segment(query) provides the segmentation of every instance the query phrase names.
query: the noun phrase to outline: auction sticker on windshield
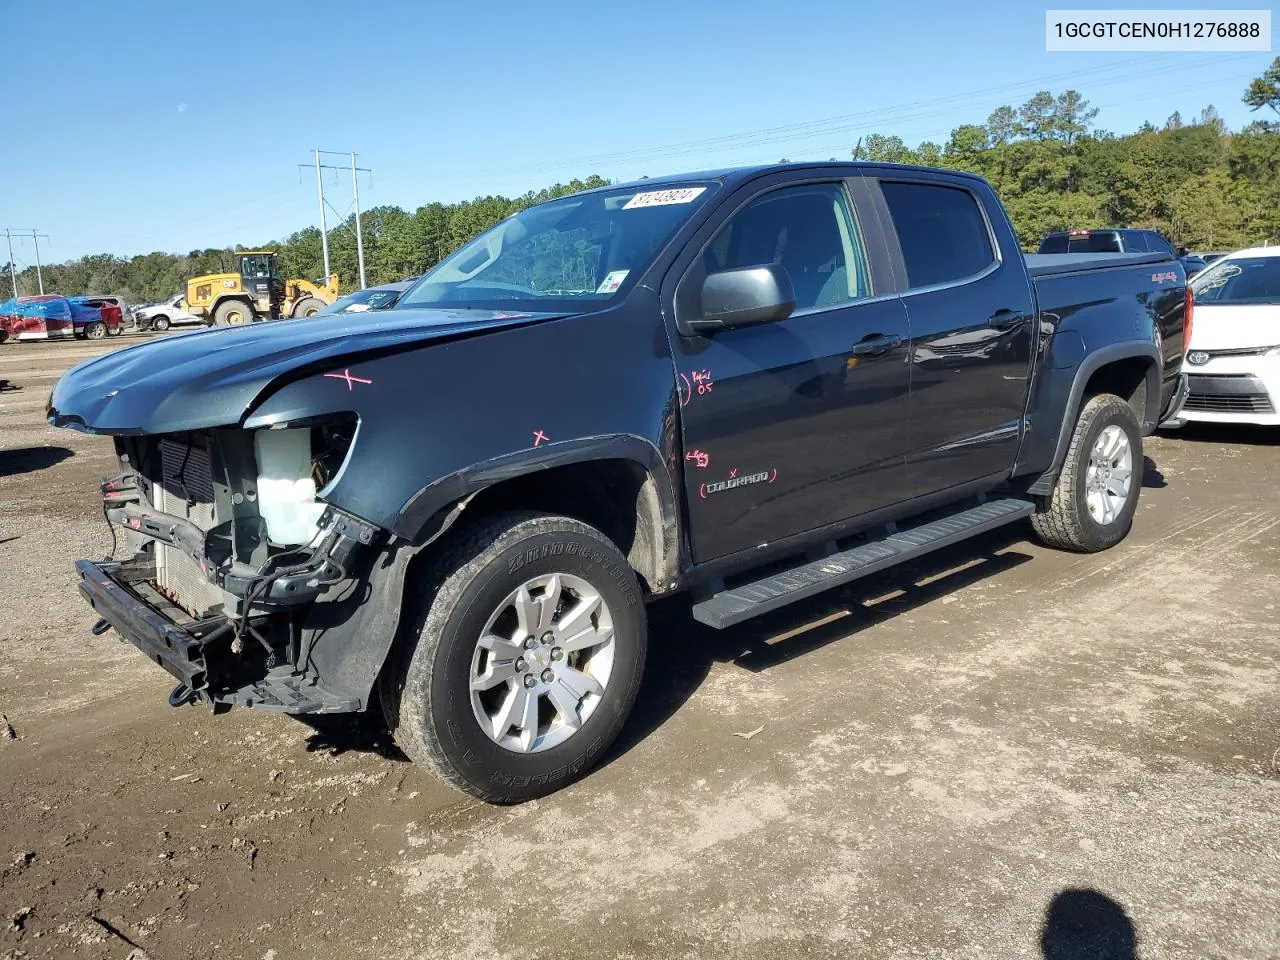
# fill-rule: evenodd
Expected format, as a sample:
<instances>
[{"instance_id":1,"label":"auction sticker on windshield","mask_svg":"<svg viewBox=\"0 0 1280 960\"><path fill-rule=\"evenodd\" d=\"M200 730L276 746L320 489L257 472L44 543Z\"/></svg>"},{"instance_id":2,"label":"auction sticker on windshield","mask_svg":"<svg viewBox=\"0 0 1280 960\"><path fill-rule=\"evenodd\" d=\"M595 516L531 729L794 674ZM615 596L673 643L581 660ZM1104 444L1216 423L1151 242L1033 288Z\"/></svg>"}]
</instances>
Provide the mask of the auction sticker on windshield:
<instances>
[{"instance_id":1,"label":"auction sticker on windshield","mask_svg":"<svg viewBox=\"0 0 1280 960\"><path fill-rule=\"evenodd\" d=\"M686 204L691 202L705 191L706 187L694 187L636 193L622 208L629 209L666 205Z\"/></svg>"},{"instance_id":2,"label":"auction sticker on windshield","mask_svg":"<svg viewBox=\"0 0 1280 960\"><path fill-rule=\"evenodd\" d=\"M595 292L598 294L613 293L617 291L625 280L630 271L624 269L613 271L607 274Z\"/></svg>"}]
</instances>

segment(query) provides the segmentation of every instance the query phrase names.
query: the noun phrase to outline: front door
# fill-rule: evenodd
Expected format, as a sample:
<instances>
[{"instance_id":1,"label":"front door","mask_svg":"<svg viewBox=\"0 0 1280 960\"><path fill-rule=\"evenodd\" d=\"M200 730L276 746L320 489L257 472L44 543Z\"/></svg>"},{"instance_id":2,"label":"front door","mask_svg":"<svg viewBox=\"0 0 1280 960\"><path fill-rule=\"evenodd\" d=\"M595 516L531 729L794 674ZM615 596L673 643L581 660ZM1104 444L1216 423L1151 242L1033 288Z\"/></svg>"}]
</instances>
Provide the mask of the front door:
<instances>
[{"instance_id":1,"label":"front door","mask_svg":"<svg viewBox=\"0 0 1280 960\"><path fill-rule=\"evenodd\" d=\"M885 178L877 180L891 226L890 245L896 242L899 285L911 327L911 404L906 493L913 498L1010 472L1019 447L1032 358L1034 306L1024 265L1007 221L984 215L983 203L997 204L993 193L964 178L946 182ZM1017 259L1005 263L1000 250L1012 250Z\"/></svg>"},{"instance_id":2,"label":"front door","mask_svg":"<svg viewBox=\"0 0 1280 960\"><path fill-rule=\"evenodd\" d=\"M731 213L689 266L675 291L676 311L699 309L701 284L709 272L774 262L788 271L797 304L789 319L765 325L724 330L708 337L676 336L674 344L684 448L684 475L694 560L702 562L760 546L884 506L900 498L904 481L909 382L907 317L902 302L892 295L874 300L881 282L866 253L883 242L873 226L859 224L845 181L829 180L762 188Z\"/></svg>"}]
</instances>

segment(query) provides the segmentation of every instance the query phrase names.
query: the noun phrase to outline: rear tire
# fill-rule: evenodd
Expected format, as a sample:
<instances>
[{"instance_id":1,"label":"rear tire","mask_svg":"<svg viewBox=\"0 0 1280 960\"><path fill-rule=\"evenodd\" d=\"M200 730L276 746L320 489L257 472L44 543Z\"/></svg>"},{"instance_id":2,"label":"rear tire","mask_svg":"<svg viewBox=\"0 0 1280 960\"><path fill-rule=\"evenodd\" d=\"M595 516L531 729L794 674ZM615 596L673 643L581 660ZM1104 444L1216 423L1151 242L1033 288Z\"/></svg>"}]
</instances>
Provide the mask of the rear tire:
<instances>
[{"instance_id":1,"label":"rear tire","mask_svg":"<svg viewBox=\"0 0 1280 960\"><path fill-rule=\"evenodd\" d=\"M293 308L291 315L294 318L303 318L312 316L327 305L323 300L315 297L306 297L296 303Z\"/></svg>"},{"instance_id":2,"label":"rear tire","mask_svg":"<svg viewBox=\"0 0 1280 960\"><path fill-rule=\"evenodd\" d=\"M157 316L152 319L150 329L156 332L164 332L169 328L170 324L169 318L164 316Z\"/></svg>"},{"instance_id":3,"label":"rear tire","mask_svg":"<svg viewBox=\"0 0 1280 960\"><path fill-rule=\"evenodd\" d=\"M254 318L254 314L251 308L242 301L231 300L222 302L214 312L213 323L217 326L233 326L246 325L252 322Z\"/></svg>"},{"instance_id":4,"label":"rear tire","mask_svg":"<svg viewBox=\"0 0 1280 960\"><path fill-rule=\"evenodd\" d=\"M515 803L545 795L585 775L616 737L633 705L643 671L647 641L645 611L637 578L618 549L597 530L568 517L509 512L484 519L463 532L431 562L419 581L419 595L428 598L384 673L380 690L388 725L402 751L455 788L491 803Z\"/></svg>"},{"instance_id":5,"label":"rear tire","mask_svg":"<svg viewBox=\"0 0 1280 960\"><path fill-rule=\"evenodd\" d=\"M1036 534L1046 545L1076 552L1096 552L1110 548L1124 539L1130 529L1140 493L1144 463L1141 430L1131 406L1115 394L1099 394L1089 399L1081 409L1065 459L1051 495L1036 498L1036 511L1031 520Z\"/></svg>"},{"instance_id":6,"label":"rear tire","mask_svg":"<svg viewBox=\"0 0 1280 960\"><path fill-rule=\"evenodd\" d=\"M105 323L98 321L89 323L86 327L84 336L88 339L93 340L100 340L105 338L108 332Z\"/></svg>"}]
</instances>

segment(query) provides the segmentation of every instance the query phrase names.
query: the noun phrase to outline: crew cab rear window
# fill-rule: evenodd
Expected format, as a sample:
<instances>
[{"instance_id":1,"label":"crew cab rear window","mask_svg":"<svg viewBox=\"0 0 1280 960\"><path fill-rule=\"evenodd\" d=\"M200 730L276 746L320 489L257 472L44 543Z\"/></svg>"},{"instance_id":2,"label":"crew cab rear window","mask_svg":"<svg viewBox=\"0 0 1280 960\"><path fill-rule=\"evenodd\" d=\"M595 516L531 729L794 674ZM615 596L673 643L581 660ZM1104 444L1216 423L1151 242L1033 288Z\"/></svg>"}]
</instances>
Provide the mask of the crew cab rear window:
<instances>
[{"instance_id":1,"label":"crew cab rear window","mask_svg":"<svg viewBox=\"0 0 1280 960\"><path fill-rule=\"evenodd\" d=\"M962 188L912 182L882 181L881 186L898 238L905 264L909 289L963 280L978 273L996 261L986 221L974 196Z\"/></svg>"}]
</instances>

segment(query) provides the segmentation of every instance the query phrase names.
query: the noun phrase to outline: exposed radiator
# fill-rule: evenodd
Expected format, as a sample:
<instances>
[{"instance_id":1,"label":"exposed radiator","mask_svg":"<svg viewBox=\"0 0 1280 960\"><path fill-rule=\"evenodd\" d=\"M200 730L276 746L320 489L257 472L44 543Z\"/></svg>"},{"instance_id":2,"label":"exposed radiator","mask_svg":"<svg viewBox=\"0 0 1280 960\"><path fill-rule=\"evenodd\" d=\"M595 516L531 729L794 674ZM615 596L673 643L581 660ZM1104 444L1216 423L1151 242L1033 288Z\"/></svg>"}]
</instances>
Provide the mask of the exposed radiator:
<instances>
[{"instance_id":1,"label":"exposed radiator","mask_svg":"<svg viewBox=\"0 0 1280 960\"><path fill-rule=\"evenodd\" d=\"M154 507L162 512L190 520L202 530L209 530L215 523L211 462L207 450L197 445L165 439L159 443L162 466L162 480L153 486ZM200 615L217 605L225 603L227 598L220 588L207 580L193 560L180 550L162 543L156 543L157 584L191 614Z\"/></svg>"}]
</instances>

